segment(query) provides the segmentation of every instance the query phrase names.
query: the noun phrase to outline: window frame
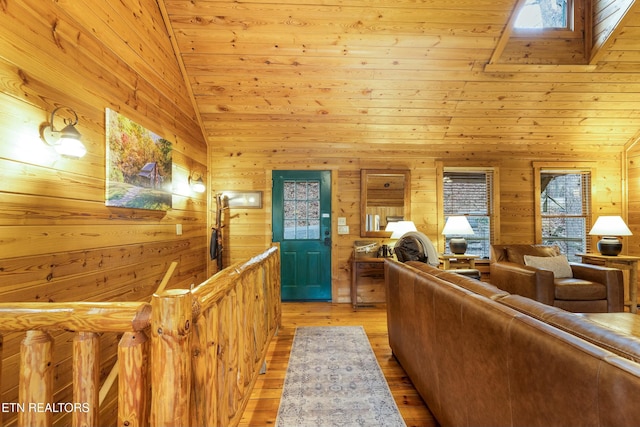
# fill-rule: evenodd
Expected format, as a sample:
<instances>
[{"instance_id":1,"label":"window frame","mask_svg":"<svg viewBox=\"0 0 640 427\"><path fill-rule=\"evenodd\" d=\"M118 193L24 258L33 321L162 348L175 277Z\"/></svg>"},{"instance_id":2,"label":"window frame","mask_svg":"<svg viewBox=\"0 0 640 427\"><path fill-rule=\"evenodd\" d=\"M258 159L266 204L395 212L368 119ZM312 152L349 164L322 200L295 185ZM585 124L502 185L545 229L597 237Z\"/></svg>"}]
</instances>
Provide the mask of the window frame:
<instances>
[{"instance_id":1,"label":"window frame","mask_svg":"<svg viewBox=\"0 0 640 427\"><path fill-rule=\"evenodd\" d=\"M490 221L489 244L492 245L500 241L500 190L499 186L500 180L499 168L493 164L485 165L474 164L470 165L450 164L439 161L436 162L437 184L437 196L438 204L437 208L438 220L438 232L437 243L439 252L444 252L446 247L446 237L441 233L446 221L444 209L444 176L445 172L477 173L484 173L491 172L492 176L492 184L488 196L489 200L488 209L488 214Z\"/></svg>"},{"instance_id":2,"label":"window frame","mask_svg":"<svg viewBox=\"0 0 640 427\"><path fill-rule=\"evenodd\" d=\"M536 38L584 38L584 28L580 23L584 21L580 15L585 6L585 0L567 0L567 26L563 28L517 28L515 24L527 0L520 0L517 5L514 14L511 31L513 37L538 39Z\"/></svg>"},{"instance_id":3,"label":"window frame","mask_svg":"<svg viewBox=\"0 0 640 427\"><path fill-rule=\"evenodd\" d=\"M513 24L513 31L519 35L530 34L533 36L546 32L554 32L554 36L558 36L558 32L563 32L572 33L576 31L576 22L578 22L576 14L578 9L576 6L576 2L582 2L585 0L567 0L567 21L565 27L545 27L541 28L521 27L517 27L516 23L528 0L521 0L517 6L515 17Z\"/></svg>"},{"instance_id":4,"label":"window frame","mask_svg":"<svg viewBox=\"0 0 640 427\"><path fill-rule=\"evenodd\" d=\"M532 65L537 68L547 65L555 66L560 65L587 65L592 47L593 25L592 6L589 0L572 0L570 18L571 26L566 29L549 28L545 29L515 28L515 23L521 10L525 4L526 0L518 0L512 12L508 22L484 71L494 71L502 67L515 65L519 67ZM556 49L565 55L571 52L572 45L577 44L574 48L584 50L584 58L577 57L572 60L565 58L551 50L548 55L538 52L531 56L515 57L515 59L504 55L509 46L536 44L548 42L557 44ZM570 41L575 43L564 43Z\"/></svg>"},{"instance_id":5,"label":"window frame","mask_svg":"<svg viewBox=\"0 0 640 427\"><path fill-rule=\"evenodd\" d=\"M570 174L589 174L588 202L586 203L588 211L583 215L585 219L585 245L584 252L589 253L593 245L591 237L588 233L593 223L594 215L593 201L595 194L595 185L596 169L593 163L587 162L533 162L534 174L534 195L535 235L535 243L539 244L543 244L543 229L542 222L543 218L541 200L542 191L541 178L542 174L551 172ZM584 199L582 202L585 205Z\"/></svg>"}]
</instances>

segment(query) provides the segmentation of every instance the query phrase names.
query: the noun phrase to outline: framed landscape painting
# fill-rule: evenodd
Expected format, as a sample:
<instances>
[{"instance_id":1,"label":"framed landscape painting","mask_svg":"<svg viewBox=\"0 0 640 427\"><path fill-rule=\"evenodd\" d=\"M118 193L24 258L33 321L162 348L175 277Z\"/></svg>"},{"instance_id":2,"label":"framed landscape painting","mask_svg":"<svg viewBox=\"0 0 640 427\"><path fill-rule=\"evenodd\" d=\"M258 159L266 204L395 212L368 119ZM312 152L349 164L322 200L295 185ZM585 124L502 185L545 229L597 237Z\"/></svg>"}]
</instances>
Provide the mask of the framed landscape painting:
<instances>
[{"instance_id":1,"label":"framed landscape painting","mask_svg":"<svg viewBox=\"0 0 640 427\"><path fill-rule=\"evenodd\" d=\"M106 108L106 136L107 140L106 165L106 205L110 206L154 210L169 210L172 206L172 146L171 142L157 135L113 110Z\"/></svg>"}]
</instances>

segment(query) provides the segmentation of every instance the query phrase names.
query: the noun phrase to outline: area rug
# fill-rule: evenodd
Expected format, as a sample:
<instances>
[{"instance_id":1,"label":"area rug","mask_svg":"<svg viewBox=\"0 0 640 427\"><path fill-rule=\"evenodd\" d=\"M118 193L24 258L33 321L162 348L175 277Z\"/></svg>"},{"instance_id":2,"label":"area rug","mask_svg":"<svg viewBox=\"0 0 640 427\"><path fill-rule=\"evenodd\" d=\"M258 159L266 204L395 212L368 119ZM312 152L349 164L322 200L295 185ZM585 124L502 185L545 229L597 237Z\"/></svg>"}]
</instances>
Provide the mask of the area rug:
<instances>
[{"instance_id":1,"label":"area rug","mask_svg":"<svg viewBox=\"0 0 640 427\"><path fill-rule=\"evenodd\" d=\"M405 426L404 422L372 350L365 332L361 326L330 326L326 327L297 327L292 347L276 423L277 427L330 426Z\"/></svg>"}]
</instances>

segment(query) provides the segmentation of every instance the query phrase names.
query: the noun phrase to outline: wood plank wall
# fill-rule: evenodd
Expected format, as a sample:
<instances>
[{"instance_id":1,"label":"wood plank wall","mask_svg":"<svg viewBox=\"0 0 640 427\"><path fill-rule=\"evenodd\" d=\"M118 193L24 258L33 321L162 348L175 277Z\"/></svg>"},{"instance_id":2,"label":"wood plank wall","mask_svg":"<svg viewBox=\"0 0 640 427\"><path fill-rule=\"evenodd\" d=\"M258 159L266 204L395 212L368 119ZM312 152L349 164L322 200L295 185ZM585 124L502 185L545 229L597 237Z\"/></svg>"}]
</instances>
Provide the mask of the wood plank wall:
<instances>
[{"instance_id":1,"label":"wood plank wall","mask_svg":"<svg viewBox=\"0 0 640 427\"><path fill-rule=\"evenodd\" d=\"M593 43L594 49L598 49L603 46L628 9L633 4L633 0L595 0L593 3L593 19L594 23L593 30Z\"/></svg>"},{"instance_id":2,"label":"wood plank wall","mask_svg":"<svg viewBox=\"0 0 640 427\"><path fill-rule=\"evenodd\" d=\"M438 202L436 198L436 160L443 160L446 165L494 165L500 169L500 183L501 243L529 243L534 241L534 204L533 161L564 162L595 161L596 167L594 205L594 214L621 214L623 205L622 182L622 153L620 148L594 145L577 146L559 145L552 150L539 148L534 144L524 144L516 142L506 142L498 147L487 146L485 150L466 150L465 145L449 146L424 146L413 150L403 149L381 153L363 149L356 151L316 149L283 148L276 154L257 150L249 151L215 150L212 161L216 171L212 176L212 190L258 190L264 192L263 209L238 209L231 212L227 231L229 240L227 252L230 261L236 261L271 242L271 171L275 169L320 169L333 171L333 298L335 302L350 302L350 258L354 241L360 239L360 169L394 168L411 170L412 217L418 229L443 246L440 233L444 224L438 216ZM337 235L337 217L346 217L350 235Z\"/></svg>"},{"instance_id":3,"label":"wood plank wall","mask_svg":"<svg viewBox=\"0 0 640 427\"><path fill-rule=\"evenodd\" d=\"M168 287L185 287L202 282L207 276L207 196L190 193L187 184L189 172L194 169L207 174L207 148L157 4L155 0L128 2L23 0L0 2L0 301L148 301L173 260L179 263ZM173 142L173 210L151 211L105 207L105 110L109 107ZM72 107L79 116L78 128L89 151L81 160L59 158L39 139L39 128L58 104ZM61 332L56 336L55 365L55 397L57 402L72 402L70 385L71 361L71 334ZM4 336L3 372L17 372L17 352L22 336ZM113 365L117 336L105 333L101 340L101 378L105 377ZM0 400L6 402L17 401L16 383L3 377ZM101 418L108 424L115 424L113 396L111 392ZM69 425L69 414L55 414L56 423ZM3 424L15 420L16 414L3 412ZM176 235L176 224L182 224L183 235Z\"/></svg>"},{"instance_id":4,"label":"wood plank wall","mask_svg":"<svg viewBox=\"0 0 640 427\"><path fill-rule=\"evenodd\" d=\"M3 301L147 300L173 259L180 262L169 287L185 287L203 280L212 263L206 257L208 229L215 216L212 196L223 190L263 190L263 209L230 210L225 217L226 265L262 251L271 243L271 171L275 169L331 169L333 188L333 299L339 302L349 302L349 256L360 229L360 168L409 168L412 173L412 217L419 229L436 241L443 224L437 213L435 164L438 159L455 166L489 164L500 168L501 243L531 242L534 238L532 161L596 161L594 215L623 213L623 147L610 145L607 137L590 131L591 124L583 125L574 109L590 107L591 91L601 80L578 73L554 73L553 69L531 69L520 72L483 72L484 63L464 61L460 67L473 69L467 74L448 72L449 82L440 81L434 90L464 90L464 97L457 103L458 117L436 117L442 103L428 102L400 114L420 116L422 132L412 126L398 126L404 117L352 114L373 129L376 137L362 143L362 131L347 122L306 123L305 129L318 132L313 139L302 133L296 142L281 141L277 132L266 136L248 120L220 120L220 126L208 134L212 150L208 151L155 0L126 2L22 0L0 2L0 244L0 294ZM164 212L117 209L104 207L105 169L104 109L109 106L174 143L174 209ZM78 127L90 152L81 160L55 158L38 137L38 129L56 105L72 106L81 118ZM611 112L592 112L594 126L605 126L613 131L629 122L614 120L619 102L624 103L628 81L613 78L607 85L610 94L601 99ZM55 338L63 345L56 355L57 400L69 400L68 374L71 370L69 335L62 333ZM211 185L206 195L195 195L185 188L190 169L208 167ZM20 337L5 337L3 369L15 370ZM106 375L113 361L116 337L102 337L102 376ZM352 110L349 91L326 106L328 113ZM500 95L520 86L528 87L527 98L515 97L506 109ZM419 76L422 85L443 76L441 71L411 70L404 75ZM322 84L310 88L296 86L297 96L288 99L301 105L314 104L307 95ZM2 382L0 399L10 403L16 394L15 384ZM575 95L575 108L558 96L587 85L584 96ZM337 236L337 219L346 216L351 234ZM527 132L503 136L521 122L528 123ZM225 114L217 109L203 111L213 123ZM275 81L294 79L298 74L284 70ZM183 224L183 236L175 236L176 224ZM228 74L242 72L234 61ZM351 131L352 141L344 139L345 129ZM490 132L483 126L488 122L495 125ZM273 127L290 125L273 121ZM395 149L392 140L404 142ZM487 41L485 51L495 46ZM6 422L13 414L2 414ZM253 102L253 92L245 95Z\"/></svg>"},{"instance_id":5,"label":"wood plank wall","mask_svg":"<svg viewBox=\"0 0 640 427\"><path fill-rule=\"evenodd\" d=\"M640 146L638 139L628 146L625 159L626 165L626 169L625 173L626 179L626 193L628 197L626 201L626 207L627 215L624 217L633 235L628 237L623 238L623 250L630 255L640 256Z\"/></svg>"}]
</instances>

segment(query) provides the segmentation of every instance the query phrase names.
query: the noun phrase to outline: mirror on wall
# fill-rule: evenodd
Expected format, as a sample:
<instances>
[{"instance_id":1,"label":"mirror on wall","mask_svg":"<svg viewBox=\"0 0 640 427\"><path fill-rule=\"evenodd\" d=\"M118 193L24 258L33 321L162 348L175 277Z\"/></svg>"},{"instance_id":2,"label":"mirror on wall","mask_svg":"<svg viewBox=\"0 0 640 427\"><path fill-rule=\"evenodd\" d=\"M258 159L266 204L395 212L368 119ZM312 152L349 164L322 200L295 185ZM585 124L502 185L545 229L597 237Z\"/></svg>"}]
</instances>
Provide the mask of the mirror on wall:
<instances>
[{"instance_id":1,"label":"mirror on wall","mask_svg":"<svg viewBox=\"0 0 640 427\"><path fill-rule=\"evenodd\" d=\"M410 170L381 170L363 169L361 173L361 237L389 237L392 233L384 231L389 221L410 220Z\"/></svg>"}]
</instances>

